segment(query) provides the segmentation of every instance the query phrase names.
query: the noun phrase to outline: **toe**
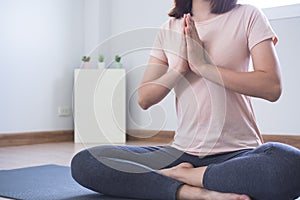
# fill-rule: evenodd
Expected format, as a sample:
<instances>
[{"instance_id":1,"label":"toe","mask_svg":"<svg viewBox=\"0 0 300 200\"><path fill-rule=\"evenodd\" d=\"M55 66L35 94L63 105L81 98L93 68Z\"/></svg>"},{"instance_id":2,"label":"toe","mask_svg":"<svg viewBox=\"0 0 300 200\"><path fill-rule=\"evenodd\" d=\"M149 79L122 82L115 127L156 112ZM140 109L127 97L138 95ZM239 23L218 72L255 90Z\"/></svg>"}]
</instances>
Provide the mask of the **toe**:
<instances>
[{"instance_id":1,"label":"toe","mask_svg":"<svg viewBox=\"0 0 300 200\"><path fill-rule=\"evenodd\" d=\"M178 165L178 167L187 168L194 168L194 166L192 164L188 163L180 163L182 164Z\"/></svg>"},{"instance_id":2,"label":"toe","mask_svg":"<svg viewBox=\"0 0 300 200\"><path fill-rule=\"evenodd\" d=\"M241 195L243 196L240 196L239 200L251 200L251 198L246 195Z\"/></svg>"}]
</instances>

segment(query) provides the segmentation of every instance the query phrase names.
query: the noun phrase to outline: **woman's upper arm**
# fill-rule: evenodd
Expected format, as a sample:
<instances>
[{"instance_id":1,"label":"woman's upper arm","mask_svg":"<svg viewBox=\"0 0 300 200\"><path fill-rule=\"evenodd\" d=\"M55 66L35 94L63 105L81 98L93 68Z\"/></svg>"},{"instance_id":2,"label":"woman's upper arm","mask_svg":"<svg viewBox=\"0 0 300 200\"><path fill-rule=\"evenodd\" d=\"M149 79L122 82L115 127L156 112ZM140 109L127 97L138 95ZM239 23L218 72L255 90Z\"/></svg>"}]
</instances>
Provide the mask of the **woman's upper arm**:
<instances>
[{"instance_id":1,"label":"woman's upper arm","mask_svg":"<svg viewBox=\"0 0 300 200\"><path fill-rule=\"evenodd\" d=\"M142 80L142 83L146 83L157 79L164 75L168 70L168 63L157 58L153 56L150 56L148 64Z\"/></svg>"},{"instance_id":2,"label":"woman's upper arm","mask_svg":"<svg viewBox=\"0 0 300 200\"><path fill-rule=\"evenodd\" d=\"M257 71L263 72L267 75L267 77L265 82L267 87L268 85L274 93L275 95L274 100L277 100L281 94L282 85L281 84L280 65L274 45L272 39L268 39L261 42L254 46L251 50L251 55L253 63L254 70Z\"/></svg>"},{"instance_id":3,"label":"woman's upper arm","mask_svg":"<svg viewBox=\"0 0 300 200\"><path fill-rule=\"evenodd\" d=\"M263 41L256 45L251 49L251 55L253 63L254 69L257 70L268 72L273 72L275 76L276 74L278 77L276 78L280 78L280 73L279 66L280 66L276 51L274 45L271 38L267 40Z\"/></svg>"}]
</instances>

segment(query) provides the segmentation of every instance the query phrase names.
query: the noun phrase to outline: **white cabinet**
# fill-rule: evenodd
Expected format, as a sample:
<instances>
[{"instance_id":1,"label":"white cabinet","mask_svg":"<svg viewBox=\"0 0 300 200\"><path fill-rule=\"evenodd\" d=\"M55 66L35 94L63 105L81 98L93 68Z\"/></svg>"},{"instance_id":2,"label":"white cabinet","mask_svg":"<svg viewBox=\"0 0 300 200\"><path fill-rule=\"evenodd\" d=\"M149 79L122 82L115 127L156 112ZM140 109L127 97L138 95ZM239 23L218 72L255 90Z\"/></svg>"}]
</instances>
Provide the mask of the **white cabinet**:
<instances>
[{"instance_id":1,"label":"white cabinet","mask_svg":"<svg viewBox=\"0 0 300 200\"><path fill-rule=\"evenodd\" d=\"M97 69L75 69L74 86L74 115L75 137L74 136L75 143L90 144L88 143L102 144L125 143L126 139L126 86L125 69L105 69L101 70Z\"/></svg>"}]
</instances>

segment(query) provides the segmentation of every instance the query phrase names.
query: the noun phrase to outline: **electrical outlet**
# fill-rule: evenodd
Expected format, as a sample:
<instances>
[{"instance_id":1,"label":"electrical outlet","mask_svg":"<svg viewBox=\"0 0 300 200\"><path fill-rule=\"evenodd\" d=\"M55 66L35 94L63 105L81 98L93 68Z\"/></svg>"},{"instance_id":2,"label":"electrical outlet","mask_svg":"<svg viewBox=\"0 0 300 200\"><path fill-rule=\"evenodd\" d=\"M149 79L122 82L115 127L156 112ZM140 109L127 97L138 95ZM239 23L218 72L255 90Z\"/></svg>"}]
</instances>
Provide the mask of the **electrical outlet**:
<instances>
[{"instance_id":1,"label":"electrical outlet","mask_svg":"<svg viewBox=\"0 0 300 200\"><path fill-rule=\"evenodd\" d=\"M72 109L69 107L65 107L61 106L59 107L58 108L58 116L61 117L67 117L72 115Z\"/></svg>"}]
</instances>

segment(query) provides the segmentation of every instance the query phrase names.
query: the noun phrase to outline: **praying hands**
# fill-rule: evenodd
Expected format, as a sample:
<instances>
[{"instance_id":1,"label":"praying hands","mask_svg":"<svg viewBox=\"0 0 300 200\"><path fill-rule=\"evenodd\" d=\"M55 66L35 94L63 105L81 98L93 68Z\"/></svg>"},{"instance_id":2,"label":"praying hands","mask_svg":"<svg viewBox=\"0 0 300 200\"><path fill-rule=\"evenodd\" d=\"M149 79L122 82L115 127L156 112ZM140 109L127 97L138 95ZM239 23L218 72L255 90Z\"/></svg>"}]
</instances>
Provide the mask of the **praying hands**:
<instances>
[{"instance_id":1,"label":"praying hands","mask_svg":"<svg viewBox=\"0 0 300 200\"><path fill-rule=\"evenodd\" d=\"M186 51L188 63L191 71L200 76L201 76L201 72L205 66L206 68L208 63L205 54L204 44L200 38L196 28L195 23L190 14L185 14L183 18L183 26L182 30L183 34L184 34Z\"/></svg>"}]
</instances>

